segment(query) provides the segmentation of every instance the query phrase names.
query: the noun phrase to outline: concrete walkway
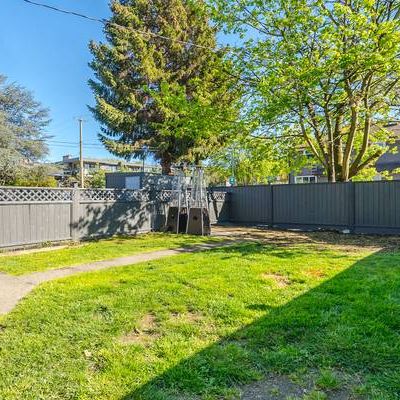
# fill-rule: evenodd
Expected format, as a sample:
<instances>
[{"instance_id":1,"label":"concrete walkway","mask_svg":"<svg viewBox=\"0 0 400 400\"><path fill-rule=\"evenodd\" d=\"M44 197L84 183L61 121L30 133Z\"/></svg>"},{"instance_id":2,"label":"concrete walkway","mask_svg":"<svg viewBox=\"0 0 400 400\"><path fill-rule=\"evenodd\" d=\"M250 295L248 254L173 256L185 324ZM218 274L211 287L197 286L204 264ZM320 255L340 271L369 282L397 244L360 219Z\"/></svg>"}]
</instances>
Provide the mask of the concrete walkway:
<instances>
[{"instance_id":1,"label":"concrete walkway","mask_svg":"<svg viewBox=\"0 0 400 400\"><path fill-rule=\"evenodd\" d=\"M118 258L56 269L34 273L18 277L0 273L0 316L9 312L17 305L20 300L41 283L85 272L101 270L112 267L117 267L130 265L185 253L191 253L223 247L230 246L238 242L236 241L227 241L218 243L204 244L183 248L155 251Z\"/></svg>"}]
</instances>

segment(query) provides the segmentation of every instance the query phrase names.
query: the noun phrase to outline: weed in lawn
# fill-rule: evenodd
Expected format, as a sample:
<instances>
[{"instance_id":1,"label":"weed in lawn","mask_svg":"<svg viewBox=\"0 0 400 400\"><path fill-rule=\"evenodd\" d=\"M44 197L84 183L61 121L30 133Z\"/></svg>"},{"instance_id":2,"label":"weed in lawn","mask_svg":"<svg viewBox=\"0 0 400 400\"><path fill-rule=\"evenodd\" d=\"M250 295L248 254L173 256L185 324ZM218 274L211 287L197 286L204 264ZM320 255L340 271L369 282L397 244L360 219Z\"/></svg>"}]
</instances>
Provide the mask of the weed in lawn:
<instances>
[{"instance_id":1,"label":"weed in lawn","mask_svg":"<svg viewBox=\"0 0 400 400\"><path fill-rule=\"evenodd\" d=\"M329 390L338 389L340 386L340 381L336 374L333 371L329 370L322 370L319 377L317 378L316 383L316 384L319 388Z\"/></svg>"},{"instance_id":2,"label":"weed in lawn","mask_svg":"<svg viewBox=\"0 0 400 400\"><path fill-rule=\"evenodd\" d=\"M328 398L328 396L323 392L315 390L313 390L313 391L303 397L303 400L327 400Z\"/></svg>"}]
</instances>

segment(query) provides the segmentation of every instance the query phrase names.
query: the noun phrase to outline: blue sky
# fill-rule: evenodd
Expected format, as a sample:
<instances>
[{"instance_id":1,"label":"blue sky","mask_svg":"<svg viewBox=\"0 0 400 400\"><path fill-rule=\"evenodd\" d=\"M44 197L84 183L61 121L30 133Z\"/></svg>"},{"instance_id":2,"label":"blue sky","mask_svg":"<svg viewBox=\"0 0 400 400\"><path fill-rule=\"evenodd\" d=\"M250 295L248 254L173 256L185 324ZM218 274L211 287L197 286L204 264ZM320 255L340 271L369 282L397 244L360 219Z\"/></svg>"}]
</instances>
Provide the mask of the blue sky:
<instances>
[{"instance_id":1,"label":"blue sky","mask_svg":"<svg viewBox=\"0 0 400 400\"><path fill-rule=\"evenodd\" d=\"M87 108L87 104L93 104L93 96L86 82L92 75L88 63L91 58L87 43L92 39L103 40L102 24L60 14L24 3L22 0L3 0L1 5L0 26L0 74L8 76L10 81L15 81L29 89L33 92L37 100L50 109L52 121L48 132L55 137L51 141L78 142L78 124L76 117L83 115L86 121L84 127L84 143L99 143L97 139L98 125L91 116ZM47 4L53 5L99 17L107 17L109 13L108 0L42 0ZM51 143L48 159L52 161L60 159L65 154L78 155L78 146ZM85 156L100 157L111 157L108 153L99 146L85 146Z\"/></svg>"},{"instance_id":2,"label":"blue sky","mask_svg":"<svg viewBox=\"0 0 400 400\"><path fill-rule=\"evenodd\" d=\"M48 161L58 161L65 154L78 155L78 140L79 134L77 117L81 116L85 119L84 128L84 156L101 158L111 156L101 145L97 138L100 126L92 117L87 107L95 102L87 82L93 73L87 65L92 58L87 46L90 40L104 40L101 24L74 16L66 15L28 4L21 0L3 0L1 4L0 25L0 74L8 76L9 81L15 81L33 92L37 100L50 109L51 123L48 130L53 137L49 143ZM100 18L107 18L110 14L107 0L36 0L42 3ZM230 36L220 35L220 41L234 43L234 39ZM74 142L74 144L58 143L61 142Z\"/></svg>"}]
</instances>

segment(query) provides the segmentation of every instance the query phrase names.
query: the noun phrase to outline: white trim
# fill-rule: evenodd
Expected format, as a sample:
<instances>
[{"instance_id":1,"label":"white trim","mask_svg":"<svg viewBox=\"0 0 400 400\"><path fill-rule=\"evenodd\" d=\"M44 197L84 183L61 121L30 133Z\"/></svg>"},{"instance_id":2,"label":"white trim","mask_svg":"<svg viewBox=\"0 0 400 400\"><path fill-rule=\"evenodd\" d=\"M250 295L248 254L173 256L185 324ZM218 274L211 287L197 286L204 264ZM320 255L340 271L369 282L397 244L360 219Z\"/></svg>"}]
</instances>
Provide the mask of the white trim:
<instances>
[{"instance_id":1,"label":"white trim","mask_svg":"<svg viewBox=\"0 0 400 400\"><path fill-rule=\"evenodd\" d=\"M317 176L311 175L305 175L301 176L295 176L295 182L296 184L311 183L317 183L318 179L317 180Z\"/></svg>"}]
</instances>

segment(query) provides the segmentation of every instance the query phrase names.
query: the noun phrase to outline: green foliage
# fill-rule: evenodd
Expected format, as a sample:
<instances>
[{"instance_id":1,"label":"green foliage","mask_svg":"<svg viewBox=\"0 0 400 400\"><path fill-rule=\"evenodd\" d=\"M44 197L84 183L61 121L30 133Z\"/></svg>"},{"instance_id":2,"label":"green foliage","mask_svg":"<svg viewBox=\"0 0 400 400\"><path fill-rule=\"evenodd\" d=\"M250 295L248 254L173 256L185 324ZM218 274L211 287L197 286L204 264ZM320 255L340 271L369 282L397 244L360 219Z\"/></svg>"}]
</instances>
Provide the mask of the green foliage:
<instances>
[{"instance_id":1,"label":"green foliage","mask_svg":"<svg viewBox=\"0 0 400 400\"><path fill-rule=\"evenodd\" d=\"M85 187L88 188L105 188L106 186L106 171L102 170L103 169L97 168L91 175L91 176L85 178Z\"/></svg>"},{"instance_id":2,"label":"green foliage","mask_svg":"<svg viewBox=\"0 0 400 400\"><path fill-rule=\"evenodd\" d=\"M58 185L57 180L51 175L55 170L55 166L44 164L39 165L25 166L20 166L17 170L15 181L13 182L15 186L32 187L57 187Z\"/></svg>"},{"instance_id":3,"label":"green foliage","mask_svg":"<svg viewBox=\"0 0 400 400\"><path fill-rule=\"evenodd\" d=\"M389 132L384 127L387 122L398 115L398 96L400 88L400 65L398 56L400 51L400 21L398 17L399 1L385 0L374 1L368 0L331 1L323 0L243 0L239 2L231 0L218 0L214 3L214 16L228 32L239 34L242 38L235 61L244 81L248 82L252 100L250 110L263 126L274 126L278 131L290 127L300 135L320 164L324 166L331 181L346 181L357 175L362 169L370 167L385 150L378 142L389 142Z\"/></svg>"},{"instance_id":4,"label":"green foliage","mask_svg":"<svg viewBox=\"0 0 400 400\"><path fill-rule=\"evenodd\" d=\"M368 167L370 168L365 168L360 171L357 175L352 178L352 181L356 182L369 181L373 181L375 176L377 176L377 172L375 167ZM384 175L388 180L390 178L388 173L383 173L380 175Z\"/></svg>"},{"instance_id":5,"label":"green foliage","mask_svg":"<svg viewBox=\"0 0 400 400\"><path fill-rule=\"evenodd\" d=\"M213 52L216 47L215 30L210 24L203 1L176 0L166 1L123 0L111 2L112 19L105 29L107 43L91 43L90 48L94 58L91 65L96 77L90 83L96 99L96 106L91 109L95 117L102 125L101 140L109 151L116 155L128 158L150 152L162 163L164 172L170 172L171 163L181 160L197 161L206 157L215 146L227 140L232 124L221 130L222 122L217 122L214 128L209 120L210 116L219 121L228 116L235 116L232 110L238 97L228 72L230 64L223 62L224 52ZM181 42L189 42L198 46L191 46ZM138 34L135 29L149 34ZM154 36L152 32L165 37Z\"/></svg>"},{"instance_id":6,"label":"green foliage","mask_svg":"<svg viewBox=\"0 0 400 400\"><path fill-rule=\"evenodd\" d=\"M47 146L45 141L48 137L44 131L49 122L48 115L48 110L43 108L34 98L32 93L14 83L7 84L4 76L0 75L0 185L10 185L15 184L18 174L24 172L19 170L25 161L33 162L40 159L47 154Z\"/></svg>"},{"instance_id":7,"label":"green foliage","mask_svg":"<svg viewBox=\"0 0 400 400\"><path fill-rule=\"evenodd\" d=\"M314 391L312 391L304 396L303 399L304 400L328 400L328 396L324 393L320 391L312 390Z\"/></svg>"},{"instance_id":8,"label":"green foliage","mask_svg":"<svg viewBox=\"0 0 400 400\"><path fill-rule=\"evenodd\" d=\"M234 142L211 158L209 165L207 167L207 174L210 184L222 184L226 182L230 176L234 176L237 184L241 185L256 184L263 184L275 182L278 178L283 181L287 180L288 174L293 171L297 171L309 161L298 151L299 140L292 138L274 138L252 137L244 137Z\"/></svg>"},{"instance_id":9,"label":"green foliage","mask_svg":"<svg viewBox=\"0 0 400 400\"><path fill-rule=\"evenodd\" d=\"M160 93L153 92L154 99L164 116L164 122L155 125L163 141L167 143L174 142L176 146L176 160L192 163L199 165L201 161L215 154L235 137L244 127L238 120L238 102L233 101L233 93L235 89L228 91L226 85L215 85L214 81L207 84L204 80L196 79L191 82L195 88L192 95L189 99L183 86L176 84L161 83Z\"/></svg>"}]
</instances>

